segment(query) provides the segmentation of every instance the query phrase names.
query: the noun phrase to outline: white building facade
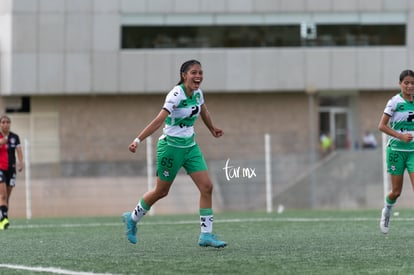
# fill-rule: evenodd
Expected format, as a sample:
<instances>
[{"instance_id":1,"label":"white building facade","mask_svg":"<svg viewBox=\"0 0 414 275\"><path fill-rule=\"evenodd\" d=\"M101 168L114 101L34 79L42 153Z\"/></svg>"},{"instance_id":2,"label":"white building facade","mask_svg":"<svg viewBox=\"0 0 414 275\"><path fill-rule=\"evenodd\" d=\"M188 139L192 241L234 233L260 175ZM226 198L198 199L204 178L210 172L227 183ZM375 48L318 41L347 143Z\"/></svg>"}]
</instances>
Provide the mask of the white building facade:
<instances>
[{"instance_id":1,"label":"white building facade","mask_svg":"<svg viewBox=\"0 0 414 275\"><path fill-rule=\"evenodd\" d=\"M176 80L180 64L187 59L194 58L201 60L207 75L203 86L206 91L225 93L276 93L316 91L331 94L336 92L352 95L364 90L375 91L396 89L398 73L412 64L414 57L414 32L410 31L414 18L413 14L414 4L407 0L310 0L212 1L206 0L182 1L77 0L3 0L0 4L1 93L7 104L16 104L17 97L57 96L124 95L164 94ZM248 25L253 26L280 25L315 26L326 24L376 24L391 25L400 24L406 27L404 45L359 45L339 46L327 44L320 46L245 47L241 48L215 47L183 48L174 47L122 49L123 27L128 26L218 26ZM354 141L359 132L354 134Z\"/></svg>"}]
</instances>

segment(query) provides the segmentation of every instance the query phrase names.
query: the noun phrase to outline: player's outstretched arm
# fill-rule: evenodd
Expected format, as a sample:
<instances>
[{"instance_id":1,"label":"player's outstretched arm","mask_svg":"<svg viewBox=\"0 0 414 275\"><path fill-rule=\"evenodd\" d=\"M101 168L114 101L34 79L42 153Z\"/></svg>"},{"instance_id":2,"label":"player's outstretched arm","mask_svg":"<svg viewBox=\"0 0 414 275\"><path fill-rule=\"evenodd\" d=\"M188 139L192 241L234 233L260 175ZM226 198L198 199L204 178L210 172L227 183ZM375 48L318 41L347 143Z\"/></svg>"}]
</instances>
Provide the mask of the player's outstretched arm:
<instances>
[{"instance_id":1,"label":"player's outstretched arm","mask_svg":"<svg viewBox=\"0 0 414 275\"><path fill-rule=\"evenodd\" d=\"M162 126L166 118L169 114L165 109L162 109L156 117L143 129L129 146L129 150L133 153L135 153L139 143L149 136L151 135Z\"/></svg>"}]
</instances>

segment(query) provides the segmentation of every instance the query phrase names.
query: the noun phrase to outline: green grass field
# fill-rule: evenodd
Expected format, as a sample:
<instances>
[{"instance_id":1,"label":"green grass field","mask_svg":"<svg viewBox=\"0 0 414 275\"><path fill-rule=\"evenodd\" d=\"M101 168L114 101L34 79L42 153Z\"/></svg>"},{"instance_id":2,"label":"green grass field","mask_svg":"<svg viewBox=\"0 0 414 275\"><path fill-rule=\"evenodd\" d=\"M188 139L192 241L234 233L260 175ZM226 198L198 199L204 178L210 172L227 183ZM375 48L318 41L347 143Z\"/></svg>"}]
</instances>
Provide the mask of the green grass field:
<instances>
[{"instance_id":1,"label":"green grass field","mask_svg":"<svg viewBox=\"0 0 414 275\"><path fill-rule=\"evenodd\" d=\"M392 217L389 235L381 235L378 225L380 210L372 211L286 211L281 214L251 213L219 213L215 215L214 231L222 239L228 241L228 247L220 249L198 247L197 242L199 228L197 215L148 216L143 219L138 231L139 241L136 245L129 244L125 237L121 217L97 218L13 220L9 230L0 232L0 274L199 274L414 274L414 261L412 261L414 246L414 210L399 210L399 216Z\"/></svg>"}]
</instances>

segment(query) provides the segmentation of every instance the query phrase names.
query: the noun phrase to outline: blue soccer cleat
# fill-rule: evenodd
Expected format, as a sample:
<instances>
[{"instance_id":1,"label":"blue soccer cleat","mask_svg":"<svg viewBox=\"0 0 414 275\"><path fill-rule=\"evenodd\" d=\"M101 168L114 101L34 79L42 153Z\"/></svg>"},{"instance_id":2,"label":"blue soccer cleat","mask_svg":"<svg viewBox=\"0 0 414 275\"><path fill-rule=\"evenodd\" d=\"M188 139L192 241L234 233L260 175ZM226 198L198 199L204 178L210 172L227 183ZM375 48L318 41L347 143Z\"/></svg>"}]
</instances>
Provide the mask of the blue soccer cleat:
<instances>
[{"instance_id":1,"label":"blue soccer cleat","mask_svg":"<svg viewBox=\"0 0 414 275\"><path fill-rule=\"evenodd\" d=\"M198 244L203 247L207 247L209 246L217 248L221 248L227 246L227 243L223 241L217 239L215 235L211 233L201 233L200 235Z\"/></svg>"},{"instance_id":2,"label":"blue soccer cleat","mask_svg":"<svg viewBox=\"0 0 414 275\"><path fill-rule=\"evenodd\" d=\"M123 222L125 223L126 227L126 232L127 238L132 244L136 244L137 243L137 239L136 235L137 231L137 227L136 222L132 220L131 216L131 212L126 212L122 214L123 218Z\"/></svg>"}]
</instances>

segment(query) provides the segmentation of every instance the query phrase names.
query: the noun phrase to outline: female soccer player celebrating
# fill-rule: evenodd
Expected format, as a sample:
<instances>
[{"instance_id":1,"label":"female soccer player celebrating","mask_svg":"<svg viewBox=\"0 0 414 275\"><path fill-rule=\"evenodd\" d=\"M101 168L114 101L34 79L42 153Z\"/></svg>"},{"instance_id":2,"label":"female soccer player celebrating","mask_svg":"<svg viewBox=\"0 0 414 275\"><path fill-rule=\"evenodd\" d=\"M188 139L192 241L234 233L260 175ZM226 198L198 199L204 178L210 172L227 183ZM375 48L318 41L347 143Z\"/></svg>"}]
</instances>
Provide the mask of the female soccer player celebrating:
<instances>
[{"instance_id":1,"label":"female soccer player celebrating","mask_svg":"<svg viewBox=\"0 0 414 275\"><path fill-rule=\"evenodd\" d=\"M157 180L154 189L144 194L133 211L124 213L123 220L126 225L126 233L128 240L132 243L136 243L137 222L142 218L155 202L167 195L179 169L183 167L193 180L200 192L200 201L199 206L201 233L198 242L200 246L225 247L227 243L218 239L212 234L213 222L212 197L213 185L208 173L204 157L195 139L194 124L199 115L212 134L216 138L223 136L223 131L213 125L212 120L206 106L200 86L203 79L203 73L200 62L196 60L190 60L183 63L180 70L180 81L168 94L162 109L159 113L139 134L129 146L131 152L135 153L139 145L144 139L152 134L165 123L162 136L158 139L157 150Z\"/></svg>"}]
</instances>

